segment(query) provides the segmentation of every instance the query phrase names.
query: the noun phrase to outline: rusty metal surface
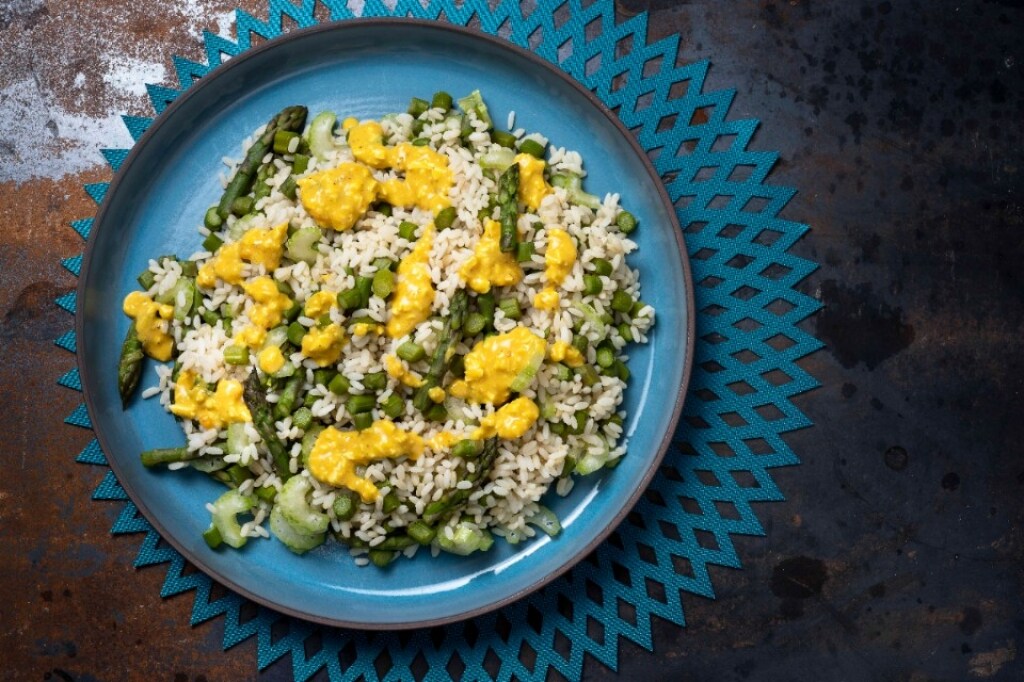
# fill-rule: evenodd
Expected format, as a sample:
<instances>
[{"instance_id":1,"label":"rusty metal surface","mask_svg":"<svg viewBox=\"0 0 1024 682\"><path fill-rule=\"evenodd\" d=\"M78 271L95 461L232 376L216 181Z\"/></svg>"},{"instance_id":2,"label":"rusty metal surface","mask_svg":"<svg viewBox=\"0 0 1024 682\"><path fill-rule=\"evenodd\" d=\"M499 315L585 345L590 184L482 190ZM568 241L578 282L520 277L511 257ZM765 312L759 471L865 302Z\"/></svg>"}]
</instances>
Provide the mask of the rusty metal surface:
<instances>
[{"instance_id":1,"label":"rusty metal surface","mask_svg":"<svg viewBox=\"0 0 1024 682\"><path fill-rule=\"evenodd\" d=\"M739 540L744 571L714 571L718 601L686 598L688 628L655 624L655 655L624 643L618 673L587 661L584 679L712 680L777 679L865 680L1024 679L1023 493L1024 263L1024 83L1020 34L1024 13L1017 2L684 2L621 0L622 14L651 9L651 40L676 32L682 36L682 60L711 59L710 88L737 87L732 116L762 119L755 147L783 151L772 180L801 190L784 215L814 227L795 250L823 264L804 286L827 305L808 325L829 347L803 362L824 386L797 401L817 425L790 438L805 464L776 474L789 501L759 509L768 537ZM165 568L132 569L138 537L108 535L118 506L89 501L101 471L71 461L90 435L61 422L80 399L53 382L71 366L71 357L51 343L72 321L51 302L75 284L58 262L82 247L67 223L94 210L81 184L110 179L98 149L128 144L115 115L148 113L140 84L173 74L170 54L200 59L200 28L226 28L233 3L207 0L183 3L8 0L0 3L0 288L0 426L4 435L0 490L0 678L35 680L289 680L290 664L282 661L257 675L253 640L222 653L219 621L190 628L191 595L159 599ZM243 2L256 15L262 3Z\"/></svg>"}]
</instances>

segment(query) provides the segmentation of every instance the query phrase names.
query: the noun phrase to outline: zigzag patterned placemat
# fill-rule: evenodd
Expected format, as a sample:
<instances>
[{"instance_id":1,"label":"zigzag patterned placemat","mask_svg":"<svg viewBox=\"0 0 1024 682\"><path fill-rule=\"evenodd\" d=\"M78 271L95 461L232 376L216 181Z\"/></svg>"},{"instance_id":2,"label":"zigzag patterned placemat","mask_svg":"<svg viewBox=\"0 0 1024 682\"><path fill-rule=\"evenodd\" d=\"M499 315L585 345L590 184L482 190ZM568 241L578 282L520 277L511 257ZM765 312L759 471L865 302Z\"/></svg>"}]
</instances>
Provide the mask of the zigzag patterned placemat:
<instances>
[{"instance_id":1,"label":"zigzag patterned placemat","mask_svg":"<svg viewBox=\"0 0 1024 682\"><path fill-rule=\"evenodd\" d=\"M616 24L613 2L600 0L584 7L578 0L545 3L524 17L517 2L431 0L425 8L415 0L400 0L392 10L377 0L363 5L360 17L410 16L472 26L534 51L591 89L632 130L651 157L676 206L692 263L697 309L697 339L690 391L674 442L650 488L627 519L602 546L564 576L533 595L499 612L441 628L391 634L332 629L287 617L231 593L201 573L188 569L184 557L166 545L133 505L109 469L92 498L123 504L113 534L145 534L134 566L168 563L163 598L194 589L193 625L224 615L224 649L255 636L260 670L290 654L295 679L304 680L325 668L331 680L543 679L553 670L572 680L581 676L584 653L615 669L621 637L651 650L653 615L683 626L682 592L715 597L708 569L712 565L742 567L729 536L764 534L750 503L783 500L769 469L799 463L781 434L811 424L789 399L817 384L795 361L822 345L796 324L817 309L819 303L794 289L816 266L787 252L808 227L778 217L795 190L764 184L778 154L747 149L758 121L726 119L734 91L703 92L707 61L676 66L677 36L648 45L646 14ZM205 32L206 64L173 57L179 88L147 85L156 114L221 61L249 49L255 36L271 39L282 33L285 16L300 27L318 24L313 0L295 6L283 0L270 0L266 22L238 10L236 42ZM107 467L105 458L95 439L76 457L78 462ZM126 116L123 120L136 142L152 119ZM356 17L344 3L326 1L332 21ZM83 403L65 421L87 429L92 426ZM128 154L126 148L103 151L115 173ZM60 377L59 384L81 391L77 368ZM101 183L84 187L99 205L109 185ZM55 343L74 354L75 332L66 332ZM74 314L77 296L71 291L56 303ZM91 217L71 224L87 240ZM78 277L81 255L62 261Z\"/></svg>"}]
</instances>

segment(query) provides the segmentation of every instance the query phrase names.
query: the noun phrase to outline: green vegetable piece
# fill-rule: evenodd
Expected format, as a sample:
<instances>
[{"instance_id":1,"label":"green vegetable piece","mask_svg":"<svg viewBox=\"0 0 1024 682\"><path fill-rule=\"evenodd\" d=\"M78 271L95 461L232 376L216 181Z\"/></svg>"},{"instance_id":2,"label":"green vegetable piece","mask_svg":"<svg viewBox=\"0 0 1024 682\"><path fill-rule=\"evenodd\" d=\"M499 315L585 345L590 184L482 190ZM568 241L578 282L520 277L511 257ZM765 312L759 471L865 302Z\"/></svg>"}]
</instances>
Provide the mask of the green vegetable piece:
<instances>
[{"instance_id":1,"label":"green vegetable piece","mask_svg":"<svg viewBox=\"0 0 1024 682\"><path fill-rule=\"evenodd\" d=\"M389 491L384 497L382 504L382 509L383 513L388 514L398 509L401 504L401 501L397 494L393 491Z\"/></svg>"},{"instance_id":2,"label":"green vegetable piece","mask_svg":"<svg viewBox=\"0 0 1024 682\"><path fill-rule=\"evenodd\" d=\"M517 244L516 259L519 263L531 262L535 251L535 245L531 242L521 242Z\"/></svg>"},{"instance_id":3,"label":"green vegetable piece","mask_svg":"<svg viewBox=\"0 0 1024 682\"><path fill-rule=\"evenodd\" d=\"M350 381L340 373L332 379L328 385L329 390L336 395L342 395L347 393L350 389Z\"/></svg>"},{"instance_id":4,"label":"green vegetable piece","mask_svg":"<svg viewBox=\"0 0 1024 682\"><path fill-rule=\"evenodd\" d=\"M596 275L587 274L583 276L584 284L584 294L586 295L595 296L601 293L603 289L603 283L600 277Z\"/></svg>"},{"instance_id":5,"label":"green vegetable piece","mask_svg":"<svg viewBox=\"0 0 1024 682\"><path fill-rule=\"evenodd\" d=\"M166 464L193 460L199 457L198 452L189 452L186 447L176 447L174 448L163 448L153 449L142 452L140 456L141 462L145 467L152 467L162 464Z\"/></svg>"},{"instance_id":6,"label":"green vegetable piece","mask_svg":"<svg viewBox=\"0 0 1024 682\"><path fill-rule=\"evenodd\" d=\"M407 111L413 118L417 118L430 108L430 103L425 100L419 98L413 97L410 101L409 107Z\"/></svg>"},{"instance_id":7,"label":"green vegetable piece","mask_svg":"<svg viewBox=\"0 0 1024 682\"><path fill-rule=\"evenodd\" d=\"M360 296L360 303L359 308L366 308L368 304L370 296L372 292L372 277L357 276L355 279L355 287Z\"/></svg>"},{"instance_id":8,"label":"green vegetable piece","mask_svg":"<svg viewBox=\"0 0 1024 682\"><path fill-rule=\"evenodd\" d=\"M276 503L287 523L300 533L311 535L326 532L329 524L329 518L327 514L313 508L308 501L308 497L313 488L311 481L306 476L294 476L286 482L277 496Z\"/></svg>"},{"instance_id":9,"label":"green vegetable piece","mask_svg":"<svg viewBox=\"0 0 1024 682\"><path fill-rule=\"evenodd\" d=\"M628 323L621 323L617 329L620 336L627 342L633 342L634 340L631 327Z\"/></svg>"},{"instance_id":10,"label":"green vegetable piece","mask_svg":"<svg viewBox=\"0 0 1024 682\"><path fill-rule=\"evenodd\" d=\"M303 464L307 466L309 457L320 435L325 428L322 424L314 421L306 431L301 441L301 445L300 454Z\"/></svg>"},{"instance_id":11,"label":"green vegetable piece","mask_svg":"<svg viewBox=\"0 0 1024 682\"><path fill-rule=\"evenodd\" d=\"M387 217L391 216L393 212L393 208L391 204L387 202L379 202L373 206L373 210Z\"/></svg>"},{"instance_id":12,"label":"green vegetable piece","mask_svg":"<svg viewBox=\"0 0 1024 682\"><path fill-rule=\"evenodd\" d=\"M504 172L498 180L497 191L497 198L499 207L500 237L500 251L505 252L511 252L515 250L518 239L518 191L520 179L520 173L518 164L513 164Z\"/></svg>"},{"instance_id":13,"label":"green vegetable piece","mask_svg":"<svg viewBox=\"0 0 1024 682\"><path fill-rule=\"evenodd\" d=\"M355 429L360 431L369 428L372 424L373 421L372 414L368 412L365 412L354 415L352 419Z\"/></svg>"},{"instance_id":14,"label":"green vegetable piece","mask_svg":"<svg viewBox=\"0 0 1024 682\"><path fill-rule=\"evenodd\" d=\"M204 226L212 231L219 229L223 224L223 220L218 213L217 206L211 206L206 212L204 216Z\"/></svg>"},{"instance_id":15,"label":"green vegetable piece","mask_svg":"<svg viewBox=\"0 0 1024 682\"><path fill-rule=\"evenodd\" d=\"M493 538L489 532L478 528L466 522L460 522L453 531L453 537L449 539L445 533L438 533L436 539L439 546L444 551L455 554L465 556L477 551L487 551L493 544Z\"/></svg>"},{"instance_id":16,"label":"green vegetable piece","mask_svg":"<svg viewBox=\"0 0 1024 682\"><path fill-rule=\"evenodd\" d=\"M415 234L418 228L417 224L407 221L402 221L399 226L398 232L400 237L409 241L415 241Z\"/></svg>"},{"instance_id":17,"label":"green vegetable piece","mask_svg":"<svg viewBox=\"0 0 1024 682\"><path fill-rule=\"evenodd\" d=\"M304 381L304 376L300 374L296 374L288 379L284 387L278 395L278 401L274 404L273 413L276 419L281 420L291 415L298 401L298 395Z\"/></svg>"},{"instance_id":18,"label":"green vegetable piece","mask_svg":"<svg viewBox=\"0 0 1024 682\"><path fill-rule=\"evenodd\" d=\"M305 125L307 112L305 106L289 106L279 114L273 117L257 140L250 146L245 158L227 184L217 206L217 213L221 220L226 220L231 211L231 207L235 200L248 194L256 180L256 173L273 143L273 136L280 130L301 131Z\"/></svg>"},{"instance_id":19,"label":"green vegetable piece","mask_svg":"<svg viewBox=\"0 0 1024 682\"><path fill-rule=\"evenodd\" d=\"M439 415L438 407L443 410L443 405L437 405L429 398L429 390L440 385L447 371L449 358L447 356L449 348L459 342L468 304L468 295L464 289L458 289L449 303L449 314L446 319L428 371L424 378L424 383L417 389L413 399L414 406L422 412L430 410Z\"/></svg>"},{"instance_id":20,"label":"green vegetable piece","mask_svg":"<svg viewBox=\"0 0 1024 682\"><path fill-rule=\"evenodd\" d=\"M595 274L602 276L609 276L612 274L613 270L612 264L607 260L602 258L595 258L591 263L594 269Z\"/></svg>"},{"instance_id":21,"label":"green vegetable piece","mask_svg":"<svg viewBox=\"0 0 1024 682\"><path fill-rule=\"evenodd\" d=\"M586 364L577 369L578 373L584 386L589 387L593 386L600 382L600 377L595 368L590 365Z\"/></svg>"},{"instance_id":22,"label":"green vegetable piece","mask_svg":"<svg viewBox=\"0 0 1024 682\"><path fill-rule=\"evenodd\" d=\"M613 366L615 362L615 358L614 349L609 345L603 344L598 347L596 356L597 364L603 368L608 368Z\"/></svg>"},{"instance_id":23,"label":"green vegetable piece","mask_svg":"<svg viewBox=\"0 0 1024 682\"><path fill-rule=\"evenodd\" d=\"M202 535L204 540L211 549L216 549L223 543L223 539L220 533L215 526L212 525L204 531Z\"/></svg>"},{"instance_id":24,"label":"green vegetable piece","mask_svg":"<svg viewBox=\"0 0 1024 682\"><path fill-rule=\"evenodd\" d=\"M540 367L544 360L545 355L543 351L532 355L527 364L517 375L509 385L509 388L514 392L522 392L532 384Z\"/></svg>"},{"instance_id":25,"label":"green vegetable piece","mask_svg":"<svg viewBox=\"0 0 1024 682\"><path fill-rule=\"evenodd\" d=\"M471 337L481 333L487 324L487 319L480 313L475 311L468 314L465 321L463 329L466 336Z\"/></svg>"},{"instance_id":26,"label":"green vegetable piece","mask_svg":"<svg viewBox=\"0 0 1024 682\"><path fill-rule=\"evenodd\" d=\"M453 356L449 362L449 372L457 378L464 378L465 370L465 356L457 354Z\"/></svg>"},{"instance_id":27,"label":"green vegetable piece","mask_svg":"<svg viewBox=\"0 0 1024 682\"><path fill-rule=\"evenodd\" d=\"M224 243L222 239L215 234L212 233L206 237L202 243L202 246L205 251L212 253L216 252Z\"/></svg>"},{"instance_id":28,"label":"green vegetable piece","mask_svg":"<svg viewBox=\"0 0 1024 682\"><path fill-rule=\"evenodd\" d=\"M333 510L337 519L341 521L346 521L352 518L357 510L357 503L350 491L344 490L339 490L333 504Z\"/></svg>"},{"instance_id":29,"label":"green vegetable piece","mask_svg":"<svg viewBox=\"0 0 1024 682\"><path fill-rule=\"evenodd\" d=\"M472 459L478 456L483 451L483 441L470 439L465 439L456 443L452 449L451 454L456 457L460 457L464 459Z\"/></svg>"},{"instance_id":30,"label":"green vegetable piece","mask_svg":"<svg viewBox=\"0 0 1024 682\"><path fill-rule=\"evenodd\" d=\"M248 364L250 360L249 348L238 345L230 345L225 348L223 354L224 360L227 364L239 366Z\"/></svg>"},{"instance_id":31,"label":"green vegetable piece","mask_svg":"<svg viewBox=\"0 0 1024 682\"><path fill-rule=\"evenodd\" d=\"M389 565L396 557L397 553L393 551L389 551L373 548L368 551L368 558L373 565L379 568L383 568Z\"/></svg>"},{"instance_id":32,"label":"green vegetable piece","mask_svg":"<svg viewBox=\"0 0 1024 682\"><path fill-rule=\"evenodd\" d=\"M422 147L423 146L427 146L430 144L430 140L428 138L418 137L413 139L411 143L414 146Z\"/></svg>"},{"instance_id":33,"label":"green vegetable piece","mask_svg":"<svg viewBox=\"0 0 1024 682\"><path fill-rule=\"evenodd\" d=\"M378 371L380 372L369 373L365 375L362 383L367 390L376 391L381 391L385 389L387 385L387 374L383 371Z\"/></svg>"},{"instance_id":34,"label":"green vegetable piece","mask_svg":"<svg viewBox=\"0 0 1024 682\"><path fill-rule=\"evenodd\" d=\"M122 408L126 407L129 400L135 391L139 383L145 358L142 343L138 336L134 321L131 321L123 343L118 365L118 388L122 403Z\"/></svg>"},{"instance_id":35,"label":"green vegetable piece","mask_svg":"<svg viewBox=\"0 0 1024 682\"><path fill-rule=\"evenodd\" d=\"M459 108L467 115L471 113L475 114L478 119L486 123L489 129L493 124L490 115L479 90L474 90L472 93L458 100Z\"/></svg>"},{"instance_id":36,"label":"green vegetable piece","mask_svg":"<svg viewBox=\"0 0 1024 682\"><path fill-rule=\"evenodd\" d=\"M297 193L297 182L294 176L289 175L279 186L279 189L283 195L292 200L295 200Z\"/></svg>"},{"instance_id":37,"label":"green vegetable piece","mask_svg":"<svg viewBox=\"0 0 1024 682\"><path fill-rule=\"evenodd\" d=\"M354 416L359 414L368 413L372 410L376 403L375 397L370 395L352 395L348 400L346 404L346 409L349 414Z\"/></svg>"},{"instance_id":38,"label":"green vegetable piece","mask_svg":"<svg viewBox=\"0 0 1024 682\"><path fill-rule=\"evenodd\" d=\"M295 412L292 416L292 424L303 430L307 429L312 422L313 417L310 409L306 407L302 407L295 411Z\"/></svg>"},{"instance_id":39,"label":"green vegetable piece","mask_svg":"<svg viewBox=\"0 0 1024 682\"><path fill-rule=\"evenodd\" d=\"M323 235L321 228L314 226L308 226L299 229L287 240L285 254L294 261L301 261L310 264L315 262L319 252L318 244Z\"/></svg>"},{"instance_id":40,"label":"green vegetable piece","mask_svg":"<svg viewBox=\"0 0 1024 682\"><path fill-rule=\"evenodd\" d=\"M297 554L303 554L323 544L327 533L306 534L297 529L286 520L280 504L273 506L270 515L270 530L288 549Z\"/></svg>"},{"instance_id":41,"label":"green vegetable piece","mask_svg":"<svg viewBox=\"0 0 1024 682\"><path fill-rule=\"evenodd\" d=\"M358 289L354 288L339 292L337 296L338 307L345 311L351 311L360 308L362 299L361 294Z\"/></svg>"},{"instance_id":42,"label":"green vegetable piece","mask_svg":"<svg viewBox=\"0 0 1024 682\"><path fill-rule=\"evenodd\" d=\"M457 209L453 206L448 206L437 213L434 219L435 227L439 230L445 230L451 228L457 216Z\"/></svg>"},{"instance_id":43,"label":"green vegetable piece","mask_svg":"<svg viewBox=\"0 0 1024 682\"><path fill-rule=\"evenodd\" d=\"M533 156L539 159L543 159L545 155L545 146L540 144L539 142L531 138L522 140L519 144L519 151L526 154Z\"/></svg>"},{"instance_id":44,"label":"green vegetable piece","mask_svg":"<svg viewBox=\"0 0 1024 682\"><path fill-rule=\"evenodd\" d=\"M250 213L253 211L255 200L250 196L242 196L237 198L232 202L231 211L233 214L240 217Z\"/></svg>"},{"instance_id":45,"label":"green vegetable piece","mask_svg":"<svg viewBox=\"0 0 1024 682\"><path fill-rule=\"evenodd\" d=\"M555 378L560 381L570 381L573 374L571 369L567 366L561 363L554 364Z\"/></svg>"},{"instance_id":46,"label":"green vegetable piece","mask_svg":"<svg viewBox=\"0 0 1024 682\"><path fill-rule=\"evenodd\" d=\"M614 367L616 372L619 379L625 382L628 381L631 375L630 371L625 363L620 360L616 360Z\"/></svg>"},{"instance_id":47,"label":"green vegetable piece","mask_svg":"<svg viewBox=\"0 0 1024 682\"><path fill-rule=\"evenodd\" d=\"M517 142L517 138L509 132L497 130L491 132L492 141L496 144L509 149L514 149Z\"/></svg>"},{"instance_id":48,"label":"green vegetable piece","mask_svg":"<svg viewBox=\"0 0 1024 682\"><path fill-rule=\"evenodd\" d=\"M431 108L439 108L445 111L451 109L453 103L453 99L451 95L444 91L439 91L434 94L430 105Z\"/></svg>"},{"instance_id":49,"label":"green vegetable piece","mask_svg":"<svg viewBox=\"0 0 1024 682\"><path fill-rule=\"evenodd\" d=\"M318 160L324 160L330 152L334 150L336 146L333 131L337 119L333 112L327 111L319 113L311 122L307 135L307 141L311 152Z\"/></svg>"},{"instance_id":50,"label":"green vegetable piece","mask_svg":"<svg viewBox=\"0 0 1024 682\"><path fill-rule=\"evenodd\" d=\"M275 502L278 492L275 486L269 485L261 486L255 489L255 494L257 498L263 501L271 503Z\"/></svg>"},{"instance_id":51,"label":"green vegetable piece","mask_svg":"<svg viewBox=\"0 0 1024 682\"><path fill-rule=\"evenodd\" d=\"M637 226L637 221L635 216L631 213L627 211L622 211L616 219L616 224L621 232L625 234L629 234L635 230Z\"/></svg>"},{"instance_id":52,"label":"green vegetable piece","mask_svg":"<svg viewBox=\"0 0 1024 682\"><path fill-rule=\"evenodd\" d=\"M405 402L398 394L390 394L381 404L381 410L388 418L393 420L398 418L405 412Z\"/></svg>"},{"instance_id":53,"label":"green vegetable piece","mask_svg":"<svg viewBox=\"0 0 1024 682\"><path fill-rule=\"evenodd\" d=\"M149 290L155 283L155 274L147 268L137 277L137 281L143 290Z\"/></svg>"},{"instance_id":54,"label":"green vegetable piece","mask_svg":"<svg viewBox=\"0 0 1024 682\"><path fill-rule=\"evenodd\" d=\"M282 155L291 153L290 147L291 141L298 138L299 134L293 131L285 130L279 130L275 132L273 144L273 150L275 154Z\"/></svg>"},{"instance_id":55,"label":"green vegetable piece","mask_svg":"<svg viewBox=\"0 0 1024 682\"><path fill-rule=\"evenodd\" d=\"M433 540L436 535L437 530L421 520L416 520L409 524L406 529L407 535L421 545L429 545Z\"/></svg>"},{"instance_id":56,"label":"green vegetable piece","mask_svg":"<svg viewBox=\"0 0 1024 682\"><path fill-rule=\"evenodd\" d=\"M306 328L297 321L291 323L287 328L287 340L297 347L301 347L302 341L307 332Z\"/></svg>"},{"instance_id":57,"label":"green vegetable piece","mask_svg":"<svg viewBox=\"0 0 1024 682\"><path fill-rule=\"evenodd\" d=\"M527 523L540 529L548 535L552 537L556 536L561 532L562 528L558 518L551 510L542 505L538 505L537 511L527 519Z\"/></svg>"},{"instance_id":58,"label":"green vegetable piece","mask_svg":"<svg viewBox=\"0 0 1024 682\"><path fill-rule=\"evenodd\" d=\"M387 269L379 269L374 275L372 279L372 290L374 295L385 300L392 294L395 286L395 274Z\"/></svg>"},{"instance_id":59,"label":"green vegetable piece","mask_svg":"<svg viewBox=\"0 0 1024 682\"><path fill-rule=\"evenodd\" d=\"M632 305L629 312L632 317L637 317L640 313L646 306L644 302L637 300Z\"/></svg>"},{"instance_id":60,"label":"green vegetable piece","mask_svg":"<svg viewBox=\"0 0 1024 682\"><path fill-rule=\"evenodd\" d=\"M612 310L622 313L629 313L634 303L633 298L623 290L619 289L614 292L611 303Z\"/></svg>"},{"instance_id":61,"label":"green vegetable piece","mask_svg":"<svg viewBox=\"0 0 1024 682\"><path fill-rule=\"evenodd\" d=\"M304 154L296 153L293 159L293 164L292 171L295 176L300 175L307 170L310 159L310 157Z\"/></svg>"},{"instance_id":62,"label":"green vegetable piece","mask_svg":"<svg viewBox=\"0 0 1024 682\"><path fill-rule=\"evenodd\" d=\"M422 345L416 343L411 341L405 341L396 349L396 355L403 360L410 362L416 362L423 359L426 355L425 350Z\"/></svg>"},{"instance_id":63,"label":"green vegetable piece","mask_svg":"<svg viewBox=\"0 0 1024 682\"><path fill-rule=\"evenodd\" d=\"M256 504L256 498L251 495L242 495L236 488L226 492L213 503L214 509L211 513L212 525L219 533L224 543L236 549L246 545L247 538L241 534L241 527L237 519L237 515L250 511Z\"/></svg>"},{"instance_id":64,"label":"green vegetable piece","mask_svg":"<svg viewBox=\"0 0 1024 682\"><path fill-rule=\"evenodd\" d=\"M431 421L439 422L443 422L447 420L448 414L447 410L443 404L439 403L435 403L428 408L424 414L425 418Z\"/></svg>"},{"instance_id":65,"label":"green vegetable piece","mask_svg":"<svg viewBox=\"0 0 1024 682\"><path fill-rule=\"evenodd\" d=\"M500 300L498 306L502 311L507 319L518 320L521 318L521 308L516 298L509 297Z\"/></svg>"},{"instance_id":66,"label":"green vegetable piece","mask_svg":"<svg viewBox=\"0 0 1024 682\"><path fill-rule=\"evenodd\" d=\"M289 465L290 458L284 445L277 436L272 410L261 385L257 372L251 372L245 383L243 397L252 418L253 424L271 455L275 471L282 480L287 480L292 476Z\"/></svg>"}]
</instances>

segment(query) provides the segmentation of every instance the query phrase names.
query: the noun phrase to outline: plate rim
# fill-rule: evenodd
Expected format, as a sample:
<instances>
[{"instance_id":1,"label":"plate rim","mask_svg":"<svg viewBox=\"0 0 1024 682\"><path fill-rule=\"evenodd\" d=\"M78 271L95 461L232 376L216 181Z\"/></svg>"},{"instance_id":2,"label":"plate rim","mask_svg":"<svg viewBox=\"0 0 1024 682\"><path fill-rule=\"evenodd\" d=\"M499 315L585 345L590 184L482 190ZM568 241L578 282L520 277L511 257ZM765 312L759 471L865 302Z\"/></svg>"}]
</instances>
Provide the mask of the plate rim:
<instances>
[{"instance_id":1,"label":"plate rim","mask_svg":"<svg viewBox=\"0 0 1024 682\"><path fill-rule=\"evenodd\" d=\"M81 378L83 397L94 435L104 453L112 453L98 417L100 412L88 389L92 372L85 360L86 335L83 303L95 244L118 186L129 173L140 152L183 104L202 90L230 74L236 65L281 45L315 33L341 31L351 28L401 26L451 32L508 51L551 73L582 96L614 126L640 159L668 214L686 284L685 299L686 318L684 363L681 381L674 399L668 428L659 443L657 453L618 513L579 552L525 587L507 596L461 613L424 620L393 622L359 622L310 614L241 587L232 578L212 569L200 558L187 551L153 514L125 477L117 457L107 456L106 461L130 500L165 541L207 576L242 596L285 615L326 626L381 631L434 627L467 620L496 610L522 599L562 576L603 543L633 509L659 469L678 425L692 372L696 332L694 285L690 261L676 210L661 179L646 152L635 137L598 96L557 65L506 39L472 28L439 21L407 17L362 17L326 22L313 26L294 29L250 48L212 69L201 79L181 92L152 122L132 146L124 161L112 177L103 201L98 208L84 251L76 294L79 304L75 317L76 361Z\"/></svg>"}]
</instances>

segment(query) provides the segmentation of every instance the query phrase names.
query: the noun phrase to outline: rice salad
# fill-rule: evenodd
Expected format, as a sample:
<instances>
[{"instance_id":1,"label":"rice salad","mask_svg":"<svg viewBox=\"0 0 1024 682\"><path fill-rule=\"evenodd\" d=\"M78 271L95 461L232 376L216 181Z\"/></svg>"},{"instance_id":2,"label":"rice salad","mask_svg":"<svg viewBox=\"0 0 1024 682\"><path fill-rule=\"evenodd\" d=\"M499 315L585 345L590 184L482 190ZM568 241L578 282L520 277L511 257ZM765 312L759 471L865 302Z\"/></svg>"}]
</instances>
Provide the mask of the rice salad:
<instances>
[{"instance_id":1,"label":"rice salad","mask_svg":"<svg viewBox=\"0 0 1024 682\"><path fill-rule=\"evenodd\" d=\"M222 201L209 209L200 228L202 248L188 257L154 257L122 305L130 323L118 369L119 390L126 405L136 390L145 356L156 359L159 384L142 390L180 420L186 444L141 453L146 467L195 468L226 484L229 490L208 505L212 521L204 536L210 547L242 547L251 539L275 536L294 552L305 553L332 537L348 546L357 564L383 566L422 547L464 555L489 549L496 535L516 544L540 532L558 535L560 522L541 500L550 489L566 496L576 477L614 466L625 453L622 403L629 376L627 348L646 341L655 311L640 300L639 274L626 263L637 222L612 192L600 197L584 192L581 155L552 145L539 133L496 128L479 91L455 102L443 91L429 101L413 98L407 112L361 121L322 111L308 122L306 107L288 107L242 142L240 159L225 158Z\"/></svg>"}]
</instances>

